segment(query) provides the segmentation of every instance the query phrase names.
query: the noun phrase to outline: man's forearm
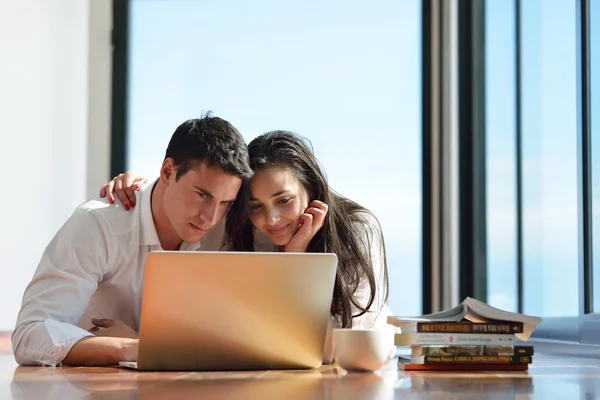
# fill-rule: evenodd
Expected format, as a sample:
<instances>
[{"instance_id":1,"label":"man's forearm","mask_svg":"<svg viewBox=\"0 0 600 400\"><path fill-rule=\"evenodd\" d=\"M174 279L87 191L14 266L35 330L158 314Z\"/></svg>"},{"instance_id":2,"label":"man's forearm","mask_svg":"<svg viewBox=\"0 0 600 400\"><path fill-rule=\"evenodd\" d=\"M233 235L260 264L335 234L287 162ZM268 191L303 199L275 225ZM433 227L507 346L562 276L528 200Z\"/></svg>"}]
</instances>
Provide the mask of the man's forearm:
<instances>
[{"instance_id":1,"label":"man's forearm","mask_svg":"<svg viewBox=\"0 0 600 400\"><path fill-rule=\"evenodd\" d=\"M131 339L107 337L87 337L76 343L71 349L63 361L63 364L68 365L92 366L115 365L120 361L137 361L138 339Z\"/></svg>"}]
</instances>

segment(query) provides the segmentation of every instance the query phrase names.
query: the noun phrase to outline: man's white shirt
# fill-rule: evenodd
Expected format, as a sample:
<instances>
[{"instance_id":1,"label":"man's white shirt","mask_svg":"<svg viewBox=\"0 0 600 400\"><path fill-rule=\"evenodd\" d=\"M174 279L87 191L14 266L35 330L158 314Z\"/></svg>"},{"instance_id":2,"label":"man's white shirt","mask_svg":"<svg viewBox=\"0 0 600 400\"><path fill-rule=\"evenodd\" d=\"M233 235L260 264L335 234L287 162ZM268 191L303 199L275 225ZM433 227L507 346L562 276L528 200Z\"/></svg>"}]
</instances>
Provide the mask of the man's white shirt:
<instances>
[{"instance_id":1,"label":"man's white shirt","mask_svg":"<svg viewBox=\"0 0 600 400\"><path fill-rule=\"evenodd\" d=\"M78 207L57 233L45 250L32 280L26 289L15 329L12 336L13 349L17 362L22 365L59 365L74 345L83 338L94 335L87 331L92 327L91 318L104 318L119 319L137 331L139 327L144 270L146 257L149 252L162 250L152 217L151 204L152 182L136 193L136 207L128 212L117 202L111 206L105 199L90 200ZM180 250L216 251L221 248L224 238L224 223L223 221L198 243L182 243Z\"/></svg>"}]
</instances>

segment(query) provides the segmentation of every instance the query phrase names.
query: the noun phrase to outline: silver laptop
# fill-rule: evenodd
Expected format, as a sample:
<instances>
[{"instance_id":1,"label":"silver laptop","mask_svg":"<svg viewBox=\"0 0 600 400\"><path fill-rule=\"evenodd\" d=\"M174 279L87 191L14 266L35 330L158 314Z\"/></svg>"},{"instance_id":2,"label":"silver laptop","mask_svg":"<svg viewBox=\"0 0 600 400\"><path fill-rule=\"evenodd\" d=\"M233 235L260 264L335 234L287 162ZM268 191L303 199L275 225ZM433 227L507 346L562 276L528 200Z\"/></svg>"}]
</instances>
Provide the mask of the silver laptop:
<instances>
[{"instance_id":1,"label":"silver laptop","mask_svg":"<svg viewBox=\"0 0 600 400\"><path fill-rule=\"evenodd\" d=\"M147 255L139 335L139 350L137 362L120 362L121 366L147 370L249 370L318 368L322 363L323 351L330 311L338 257L334 254L299 253L217 252L160 251Z\"/></svg>"}]
</instances>

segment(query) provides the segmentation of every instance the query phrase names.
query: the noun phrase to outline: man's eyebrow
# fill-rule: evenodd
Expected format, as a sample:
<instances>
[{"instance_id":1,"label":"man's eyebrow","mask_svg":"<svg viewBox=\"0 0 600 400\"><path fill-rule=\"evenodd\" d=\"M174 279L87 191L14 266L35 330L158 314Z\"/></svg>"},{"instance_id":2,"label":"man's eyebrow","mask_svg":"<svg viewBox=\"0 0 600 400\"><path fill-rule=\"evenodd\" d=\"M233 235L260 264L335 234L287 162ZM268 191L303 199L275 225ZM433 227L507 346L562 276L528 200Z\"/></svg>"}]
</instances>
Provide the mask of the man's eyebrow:
<instances>
[{"instance_id":1,"label":"man's eyebrow","mask_svg":"<svg viewBox=\"0 0 600 400\"><path fill-rule=\"evenodd\" d=\"M274 193L270 196L272 198L278 196L287 192L291 190L289 189L283 189L285 190L281 190ZM250 201L257 201L259 200L253 197L250 197Z\"/></svg>"},{"instance_id":2,"label":"man's eyebrow","mask_svg":"<svg viewBox=\"0 0 600 400\"><path fill-rule=\"evenodd\" d=\"M207 197L212 198L214 198L214 196L207 190L203 188L196 185L194 185L194 188L204 193ZM224 200L220 202L222 203L232 203L236 200L234 199L230 199L232 200Z\"/></svg>"},{"instance_id":3,"label":"man's eyebrow","mask_svg":"<svg viewBox=\"0 0 600 400\"><path fill-rule=\"evenodd\" d=\"M209 197L213 198L214 196L207 190L198 186L194 185L194 188L202 192Z\"/></svg>"}]
</instances>

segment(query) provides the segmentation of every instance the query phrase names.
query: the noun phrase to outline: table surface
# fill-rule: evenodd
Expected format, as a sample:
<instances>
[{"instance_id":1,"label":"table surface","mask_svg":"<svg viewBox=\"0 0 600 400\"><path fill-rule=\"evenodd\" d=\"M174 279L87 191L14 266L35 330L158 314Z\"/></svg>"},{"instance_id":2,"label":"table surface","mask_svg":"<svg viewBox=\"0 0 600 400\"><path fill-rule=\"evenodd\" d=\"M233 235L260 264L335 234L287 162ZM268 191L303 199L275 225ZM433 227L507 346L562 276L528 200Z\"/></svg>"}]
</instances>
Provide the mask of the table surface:
<instances>
[{"instance_id":1,"label":"table surface","mask_svg":"<svg viewBox=\"0 0 600 400\"><path fill-rule=\"evenodd\" d=\"M526 372L404 372L397 369L396 359L390 361L376 373L349 372L336 365L328 365L316 370L286 371L194 372L140 372L117 367L19 367L7 348L0 355L0 399L190 399L194 398L261 399L281 398L286 400L299 399L438 399L592 399L600 396L600 358L570 355L549 355L536 349L533 363Z\"/></svg>"}]
</instances>

